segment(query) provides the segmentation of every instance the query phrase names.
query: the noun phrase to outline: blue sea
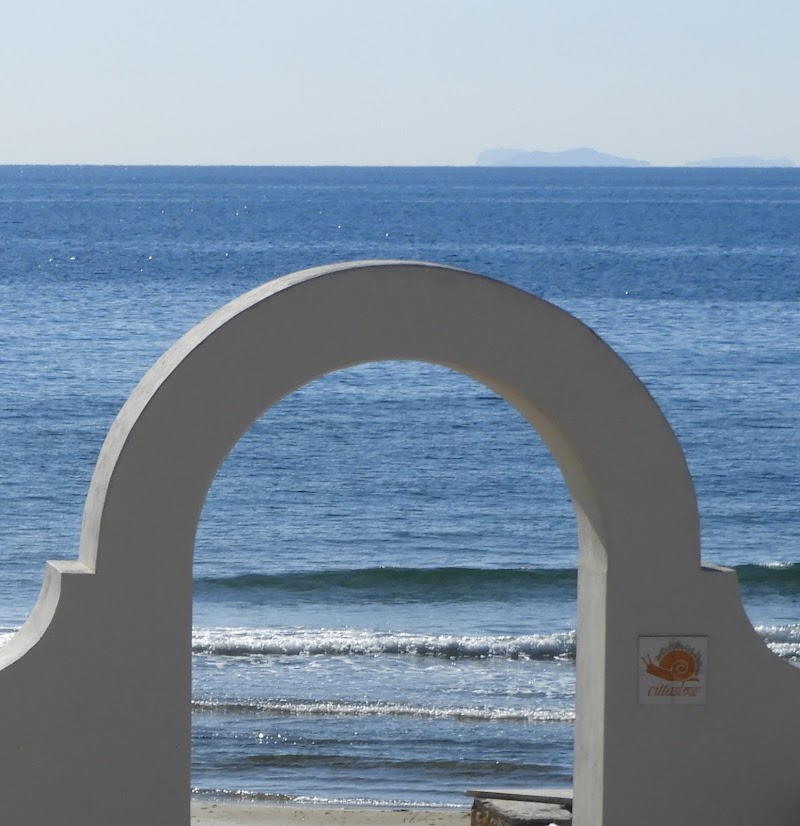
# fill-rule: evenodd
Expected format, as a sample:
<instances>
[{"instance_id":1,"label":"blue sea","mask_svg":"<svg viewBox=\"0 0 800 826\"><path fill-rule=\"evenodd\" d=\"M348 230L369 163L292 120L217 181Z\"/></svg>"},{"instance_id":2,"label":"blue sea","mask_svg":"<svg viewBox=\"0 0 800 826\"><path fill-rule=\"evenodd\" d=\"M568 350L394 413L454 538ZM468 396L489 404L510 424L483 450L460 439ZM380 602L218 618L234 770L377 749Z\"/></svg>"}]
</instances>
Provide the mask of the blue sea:
<instances>
[{"instance_id":1,"label":"blue sea","mask_svg":"<svg viewBox=\"0 0 800 826\"><path fill-rule=\"evenodd\" d=\"M0 639L13 635L36 601L46 559L75 559L84 500L101 442L117 412L148 367L184 332L219 306L268 279L306 267L356 259L416 259L455 265L501 279L542 296L581 318L621 354L654 395L682 443L698 491L705 561L736 567L750 619L773 651L800 666L800 170L646 169L0 167ZM376 363L330 375L295 392L258 420L221 467L204 507L196 547L193 649L193 788L198 794L328 803L464 806L464 790L476 786L562 786L571 784L574 705L577 540L574 514L560 473L535 432L485 387L444 369L415 363Z\"/></svg>"}]
</instances>

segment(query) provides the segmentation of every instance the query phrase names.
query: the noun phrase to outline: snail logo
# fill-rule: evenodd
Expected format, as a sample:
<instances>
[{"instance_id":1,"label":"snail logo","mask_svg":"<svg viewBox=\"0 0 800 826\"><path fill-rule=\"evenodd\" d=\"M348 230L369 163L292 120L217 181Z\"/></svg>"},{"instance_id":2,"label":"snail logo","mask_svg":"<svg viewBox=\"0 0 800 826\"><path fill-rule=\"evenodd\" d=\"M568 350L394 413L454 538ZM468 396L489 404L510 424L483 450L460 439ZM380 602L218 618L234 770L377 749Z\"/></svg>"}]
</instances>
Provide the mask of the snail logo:
<instances>
[{"instance_id":1,"label":"snail logo","mask_svg":"<svg viewBox=\"0 0 800 826\"><path fill-rule=\"evenodd\" d=\"M643 657L647 673L666 681L676 682L697 681L702 659L694 649L687 647L683 647L681 643L673 642L660 652L658 656L658 664L653 663L649 656L645 661Z\"/></svg>"},{"instance_id":2,"label":"snail logo","mask_svg":"<svg viewBox=\"0 0 800 826\"><path fill-rule=\"evenodd\" d=\"M702 704L706 703L707 637L639 637L640 666L639 695L640 704L672 705L687 704Z\"/></svg>"}]
</instances>

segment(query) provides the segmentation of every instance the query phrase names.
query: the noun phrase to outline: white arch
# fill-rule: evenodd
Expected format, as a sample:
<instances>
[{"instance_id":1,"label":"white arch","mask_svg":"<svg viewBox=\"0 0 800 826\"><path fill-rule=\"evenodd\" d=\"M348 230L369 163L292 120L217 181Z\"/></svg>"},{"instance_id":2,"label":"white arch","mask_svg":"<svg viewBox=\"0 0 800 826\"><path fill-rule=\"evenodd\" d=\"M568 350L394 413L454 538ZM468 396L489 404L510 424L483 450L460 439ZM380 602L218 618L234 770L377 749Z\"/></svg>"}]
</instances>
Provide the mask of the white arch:
<instances>
[{"instance_id":1,"label":"white arch","mask_svg":"<svg viewBox=\"0 0 800 826\"><path fill-rule=\"evenodd\" d=\"M575 768L575 823L664 826L675 822L675 810L663 802L680 789L683 823L757 822L796 823L800 795L790 795L798 754L795 709L800 693L800 673L767 650L744 616L733 572L701 569L697 510L693 488L679 445L652 398L626 365L588 328L556 307L502 283L446 267L399 262L362 262L304 271L269 283L229 303L189 332L154 365L123 407L103 446L87 499L78 563L48 563L42 594L29 621L0 657L2 812L13 826L130 826L189 823L191 574L195 531L206 494L219 465L250 424L279 399L317 376L362 362L396 359L429 361L480 380L518 409L539 432L557 460L573 498L579 526L578 669ZM697 635L708 640L708 702L702 706L643 706L638 703L639 636ZM754 745L769 741L769 755Z\"/></svg>"}]
</instances>

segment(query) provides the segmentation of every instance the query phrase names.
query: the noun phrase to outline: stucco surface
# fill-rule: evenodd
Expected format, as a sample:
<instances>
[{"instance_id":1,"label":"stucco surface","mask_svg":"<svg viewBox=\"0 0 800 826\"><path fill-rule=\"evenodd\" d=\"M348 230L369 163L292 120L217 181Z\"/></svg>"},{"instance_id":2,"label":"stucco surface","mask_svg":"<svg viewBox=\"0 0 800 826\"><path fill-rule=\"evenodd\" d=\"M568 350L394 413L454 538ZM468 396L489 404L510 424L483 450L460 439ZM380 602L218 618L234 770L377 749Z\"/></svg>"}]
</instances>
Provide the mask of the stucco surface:
<instances>
[{"instance_id":1,"label":"stucco surface","mask_svg":"<svg viewBox=\"0 0 800 826\"><path fill-rule=\"evenodd\" d=\"M554 306L500 282L445 267L401 262L359 262L305 271L266 284L220 309L184 336L149 370L116 419L101 452L87 499L78 561L48 563L42 594L27 624L0 653L0 808L3 822L17 826L178 826L189 823L192 558L197 520L217 467L252 422L282 397L324 373L360 363L388 359L422 360L453 368L484 383L522 413L550 447L573 497L579 532L578 639L574 822L579 826L653 826L764 822L784 826L800 823L800 796L796 775L800 754L800 671L770 653L742 611L734 572L701 568L698 514L692 483L679 445L651 396L624 363L587 327ZM705 637L707 643L704 704L641 705L639 637Z\"/></svg>"}]
</instances>

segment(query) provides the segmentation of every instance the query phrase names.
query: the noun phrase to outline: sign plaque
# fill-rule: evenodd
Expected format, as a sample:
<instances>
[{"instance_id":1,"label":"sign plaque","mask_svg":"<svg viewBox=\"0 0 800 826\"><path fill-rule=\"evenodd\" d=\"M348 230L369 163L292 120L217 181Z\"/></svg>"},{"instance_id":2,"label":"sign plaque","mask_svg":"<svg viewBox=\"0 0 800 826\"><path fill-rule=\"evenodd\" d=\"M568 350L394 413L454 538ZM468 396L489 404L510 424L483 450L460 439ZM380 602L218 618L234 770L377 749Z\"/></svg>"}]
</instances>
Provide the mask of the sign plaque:
<instances>
[{"instance_id":1,"label":"sign plaque","mask_svg":"<svg viewBox=\"0 0 800 826\"><path fill-rule=\"evenodd\" d=\"M639 638L639 705L705 705L707 690L708 638L704 636L656 636Z\"/></svg>"}]
</instances>

